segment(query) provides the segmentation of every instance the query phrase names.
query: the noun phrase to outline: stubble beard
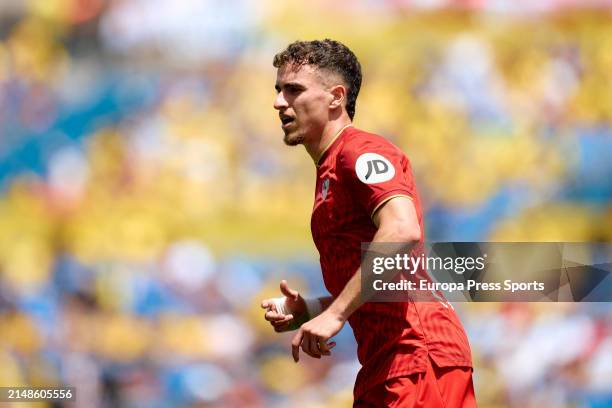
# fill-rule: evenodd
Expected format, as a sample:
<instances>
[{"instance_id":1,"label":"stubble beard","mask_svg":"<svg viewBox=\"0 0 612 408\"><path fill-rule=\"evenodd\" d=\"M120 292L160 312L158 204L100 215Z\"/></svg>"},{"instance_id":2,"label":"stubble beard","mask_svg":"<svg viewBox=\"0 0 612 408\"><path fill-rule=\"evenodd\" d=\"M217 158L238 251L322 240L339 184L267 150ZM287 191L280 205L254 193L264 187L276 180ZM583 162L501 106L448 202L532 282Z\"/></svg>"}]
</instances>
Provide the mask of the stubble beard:
<instances>
[{"instance_id":1,"label":"stubble beard","mask_svg":"<svg viewBox=\"0 0 612 408\"><path fill-rule=\"evenodd\" d=\"M289 133L285 133L283 140L286 145L289 146L295 146L299 145L303 143L305 139L303 135L299 135L291 136L291 135L290 131Z\"/></svg>"}]
</instances>

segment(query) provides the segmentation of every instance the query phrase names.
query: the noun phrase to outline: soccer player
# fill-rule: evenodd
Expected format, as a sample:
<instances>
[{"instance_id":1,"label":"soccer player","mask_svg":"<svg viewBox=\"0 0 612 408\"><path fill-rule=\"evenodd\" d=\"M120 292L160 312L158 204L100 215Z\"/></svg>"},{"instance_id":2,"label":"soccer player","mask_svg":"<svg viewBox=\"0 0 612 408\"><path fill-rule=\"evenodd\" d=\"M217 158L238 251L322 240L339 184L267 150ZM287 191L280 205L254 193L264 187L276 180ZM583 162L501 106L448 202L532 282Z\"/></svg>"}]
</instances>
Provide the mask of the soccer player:
<instances>
[{"instance_id":1,"label":"soccer player","mask_svg":"<svg viewBox=\"0 0 612 408\"><path fill-rule=\"evenodd\" d=\"M291 146L302 144L315 163L317 172L315 196L311 224L313 238L319 252L324 283L332 296L316 299L305 299L284 280L279 284L283 297L261 301L265 316L277 332L298 329L292 341L293 359L298 362L301 350L315 359L330 355L334 342L330 340L349 321L358 345L358 359L362 365L354 389L354 407L476 407L472 381L472 364L468 340L453 309L447 302L366 302L361 292L361 242L389 242L416 245L424 241L421 205L408 159L399 148L380 136L356 129L352 124L361 83L361 67L354 53L339 42L327 39L322 41L296 41L274 57L273 64L277 69L275 109L279 112L285 143Z\"/></svg>"}]
</instances>

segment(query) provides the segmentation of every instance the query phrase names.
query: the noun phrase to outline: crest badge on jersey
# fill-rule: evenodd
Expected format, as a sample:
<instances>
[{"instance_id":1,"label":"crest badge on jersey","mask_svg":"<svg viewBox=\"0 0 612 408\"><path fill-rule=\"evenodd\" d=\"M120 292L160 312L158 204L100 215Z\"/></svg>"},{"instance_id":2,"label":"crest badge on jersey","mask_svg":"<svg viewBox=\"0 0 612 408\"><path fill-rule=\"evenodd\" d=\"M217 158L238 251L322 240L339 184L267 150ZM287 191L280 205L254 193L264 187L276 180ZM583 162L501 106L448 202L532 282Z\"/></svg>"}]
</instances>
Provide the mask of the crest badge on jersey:
<instances>
[{"instance_id":1,"label":"crest badge on jersey","mask_svg":"<svg viewBox=\"0 0 612 408\"><path fill-rule=\"evenodd\" d=\"M395 175L395 169L392 163L388 159L381 155L376 153L365 153L360 155L355 164L355 171L360 181L366 184L375 184L384 182L392 179Z\"/></svg>"},{"instance_id":2,"label":"crest badge on jersey","mask_svg":"<svg viewBox=\"0 0 612 408\"><path fill-rule=\"evenodd\" d=\"M322 187L322 196L323 200L325 200L327 196L329 188L330 181L329 178L327 178L323 180Z\"/></svg>"}]
</instances>

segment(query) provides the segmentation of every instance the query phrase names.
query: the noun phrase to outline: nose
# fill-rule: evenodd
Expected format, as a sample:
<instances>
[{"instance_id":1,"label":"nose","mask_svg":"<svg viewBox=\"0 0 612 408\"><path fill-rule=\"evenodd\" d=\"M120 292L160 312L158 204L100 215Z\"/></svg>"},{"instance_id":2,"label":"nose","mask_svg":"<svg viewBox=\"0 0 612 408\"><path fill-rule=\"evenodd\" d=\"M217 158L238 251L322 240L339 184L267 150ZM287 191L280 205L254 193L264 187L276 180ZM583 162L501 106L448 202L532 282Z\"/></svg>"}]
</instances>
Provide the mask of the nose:
<instances>
[{"instance_id":1,"label":"nose","mask_svg":"<svg viewBox=\"0 0 612 408\"><path fill-rule=\"evenodd\" d=\"M279 110L283 109L288 107L288 104L284 96L282 91L277 93L277 95L274 102L274 109Z\"/></svg>"}]
</instances>

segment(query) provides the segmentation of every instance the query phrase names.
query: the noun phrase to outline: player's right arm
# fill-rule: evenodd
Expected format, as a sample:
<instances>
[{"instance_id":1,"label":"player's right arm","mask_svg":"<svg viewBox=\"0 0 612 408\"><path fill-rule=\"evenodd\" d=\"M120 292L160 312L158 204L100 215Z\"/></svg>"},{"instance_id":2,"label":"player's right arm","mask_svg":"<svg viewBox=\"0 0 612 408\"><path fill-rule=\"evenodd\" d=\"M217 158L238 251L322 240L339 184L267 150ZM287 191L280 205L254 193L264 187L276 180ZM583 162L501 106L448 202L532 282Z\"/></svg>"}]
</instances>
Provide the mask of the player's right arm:
<instances>
[{"instance_id":1,"label":"player's right arm","mask_svg":"<svg viewBox=\"0 0 612 408\"><path fill-rule=\"evenodd\" d=\"M313 299L304 299L299 292L290 288L285 280L280 281L280 290L283 297L266 299L262 301L261 307L266 310L264 317L273 327L276 332L283 332L295 330L326 308L333 302L332 296Z\"/></svg>"}]
</instances>

